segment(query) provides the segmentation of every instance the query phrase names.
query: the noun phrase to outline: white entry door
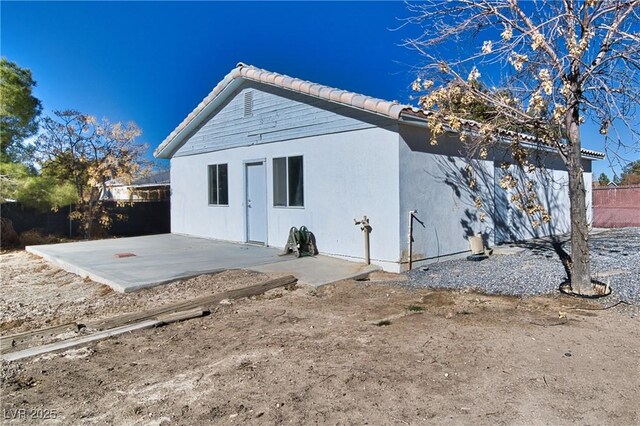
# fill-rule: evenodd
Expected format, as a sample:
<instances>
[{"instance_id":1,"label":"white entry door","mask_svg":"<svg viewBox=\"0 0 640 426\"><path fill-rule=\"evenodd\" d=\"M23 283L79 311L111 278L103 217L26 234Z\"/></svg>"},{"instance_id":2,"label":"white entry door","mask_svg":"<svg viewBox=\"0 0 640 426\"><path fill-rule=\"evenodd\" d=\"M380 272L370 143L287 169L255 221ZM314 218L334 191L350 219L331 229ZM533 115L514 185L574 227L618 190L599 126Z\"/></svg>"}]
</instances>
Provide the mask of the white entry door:
<instances>
[{"instance_id":1,"label":"white entry door","mask_svg":"<svg viewBox=\"0 0 640 426\"><path fill-rule=\"evenodd\" d=\"M246 200L245 198L246 212L247 242L266 244L267 240L267 198L266 175L265 162L258 162L246 163L245 167L246 183Z\"/></svg>"}]
</instances>

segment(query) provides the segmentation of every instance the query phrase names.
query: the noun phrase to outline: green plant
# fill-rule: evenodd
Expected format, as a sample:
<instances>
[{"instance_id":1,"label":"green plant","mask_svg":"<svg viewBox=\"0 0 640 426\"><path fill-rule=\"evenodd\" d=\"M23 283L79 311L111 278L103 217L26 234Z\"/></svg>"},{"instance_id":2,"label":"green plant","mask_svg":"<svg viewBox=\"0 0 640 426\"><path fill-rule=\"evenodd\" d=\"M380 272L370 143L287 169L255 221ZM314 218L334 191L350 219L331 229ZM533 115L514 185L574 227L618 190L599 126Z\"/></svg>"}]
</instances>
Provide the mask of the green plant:
<instances>
[{"instance_id":1,"label":"green plant","mask_svg":"<svg viewBox=\"0 0 640 426\"><path fill-rule=\"evenodd\" d=\"M0 156L3 160L10 159L16 161L28 156L28 149L23 143L25 139L35 134L38 129L37 119L42 109L41 102L33 96L32 91L36 84L29 69L23 68L5 58L0 58L0 125L3 129L0 133Z\"/></svg>"}]
</instances>

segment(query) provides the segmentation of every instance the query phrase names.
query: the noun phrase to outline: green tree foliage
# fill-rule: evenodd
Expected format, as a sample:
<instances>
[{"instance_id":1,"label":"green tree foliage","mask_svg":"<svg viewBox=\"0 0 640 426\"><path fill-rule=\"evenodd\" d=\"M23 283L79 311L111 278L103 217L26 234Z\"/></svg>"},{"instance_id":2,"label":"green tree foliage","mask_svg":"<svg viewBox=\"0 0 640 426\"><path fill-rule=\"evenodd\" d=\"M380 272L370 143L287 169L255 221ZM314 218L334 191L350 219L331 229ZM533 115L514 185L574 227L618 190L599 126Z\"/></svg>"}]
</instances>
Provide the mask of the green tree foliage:
<instances>
[{"instance_id":1,"label":"green tree foliage","mask_svg":"<svg viewBox=\"0 0 640 426\"><path fill-rule=\"evenodd\" d=\"M636 185L640 184L640 160L636 160L627 164L623 169L620 179L620 185Z\"/></svg>"},{"instance_id":2,"label":"green tree foliage","mask_svg":"<svg viewBox=\"0 0 640 426\"><path fill-rule=\"evenodd\" d=\"M0 201L17 201L28 207L41 211L54 210L67 205L77 202L77 196L75 188L70 183L62 183L50 176L39 175L23 164L6 162L0 163Z\"/></svg>"},{"instance_id":3,"label":"green tree foliage","mask_svg":"<svg viewBox=\"0 0 640 426\"><path fill-rule=\"evenodd\" d=\"M104 229L109 227L112 219L107 212L100 196L104 191L109 180L116 179L121 182L128 183L138 174L147 168L147 162L143 159L146 146L135 143L135 139L142 133L135 123L111 123L105 119L99 121L92 116L69 110L54 112L54 117L46 117L41 121L42 131L35 143L35 156L42 168L42 175L73 186L78 198L75 212L71 213L71 218L80 221L85 237L89 238L93 236L96 224Z\"/></svg>"},{"instance_id":4,"label":"green tree foliage","mask_svg":"<svg viewBox=\"0 0 640 426\"><path fill-rule=\"evenodd\" d=\"M40 101L32 95L32 90L36 83L32 77L31 71L20 67L14 62L1 57L0 62L0 155L3 161L9 159L15 161L26 155L23 141L37 132L38 128L37 119L42 109Z\"/></svg>"},{"instance_id":5,"label":"green tree foliage","mask_svg":"<svg viewBox=\"0 0 640 426\"><path fill-rule=\"evenodd\" d=\"M610 180L608 176L603 172L599 175L598 180L598 184L601 186L607 186L610 182Z\"/></svg>"}]
</instances>

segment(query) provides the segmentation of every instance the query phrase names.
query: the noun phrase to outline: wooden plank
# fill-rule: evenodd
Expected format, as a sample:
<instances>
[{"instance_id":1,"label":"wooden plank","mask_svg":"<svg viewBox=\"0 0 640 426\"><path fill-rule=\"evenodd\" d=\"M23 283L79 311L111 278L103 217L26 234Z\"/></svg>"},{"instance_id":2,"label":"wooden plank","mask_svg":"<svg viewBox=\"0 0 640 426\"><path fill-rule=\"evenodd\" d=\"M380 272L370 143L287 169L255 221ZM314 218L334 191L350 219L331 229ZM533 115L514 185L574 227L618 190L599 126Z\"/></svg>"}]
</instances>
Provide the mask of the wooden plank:
<instances>
[{"instance_id":1,"label":"wooden plank","mask_svg":"<svg viewBox=\"0 0 640 426\"><path fill-rule=\"evenodd\" d=\"M154 318L162 324L169 324L175 322L201 317L209 314L210 313L209 309L205 308L198 308L189 310L160 315Z\"/></svg>"},{"instance_id":2,"label":"wooden plank","mask_svg":"<svg viewBox=\"0 0 640 426\"><path fill-rule=\"evenodd\" d=\"M191 309L197 307L207 307L218 304L222 300L227 299L232 300L259 295L269 290L281 287L290 286L296 283L297 279L291 275L267 281L263 283L215 294L204 296L189 300L166 305L145 311L121 315L116 317L87 322L85 324L88 329L102 330L124 325L134 322L156 317L159 315Z\"/></svg>"},{"instance_id":3,"label":"wooden plank","mask_svg":"<svg viewBox=\"0 0 640 426\"><path fill-rule=\"evenodd\" d=\"M141 322L91 334L92 335L82 336L53 343L6 354L1 355L1 358L6 361L13 361L57 351L68 349L128 332L138 330L155 327L162 323L157 320L147 320Z\"/></svg>"},{"instance_id":4,"label":"wooden plank","mask_svg":"<svg viewBox=\"0 0 640 426\"><path fill-rule=\"evenodd\" d=\"M154 321L155 326L202 316L209 312L207 306L214 305L225 299L233 300L258 295L275 288L291 286L298 282L294 276L285 276L259 284L212 295L203 296L198 298L163 306L145 311L121 315L116 317L89 322L84 325L90 330L104 330L108 331L141 321ZM31 349L15 351L17 349L42 339L55 336L66 332L78 330L78 324L74 323L62 325L28 332L2 338L2 350L0 354L11 352L8 356L19 353L37 354L36 348L30 348L35 351L27 352ZM45 345L39 347L53 347L63 349L67 346L52 346L68 341L63 341ZM82 336L82 343L89 336ZM67 340L73 341L76 338Z\"/></svg>"},{"instance_id":5,"label":"wooden plank","mask_svg":"<svg viewBox=\"0 0 640 426\"><path fill-rule=\"evenodd\" d=\"M187 301L164 306L144 312L124 315L118 317L87 324L87 328L97 329L103 327L108 329L87 335L0 355L3 360L13 361L57 351L68 349L128 332L147 328L156 327L173 322L204 316L209 310L201 307L212 304L216 304L225 299L232 300L258 295L272 289L294 285L298 280L292 276L286 276L255 285L225 292L201 297ZM113 324L121 324L112 329ZM193 309L194 305L200 308Z\"/></svg>"},{"instance_id":6,"label":"wooden plank","mask_svg":"<svg viewBox=\"0 0 640 426\"><path fill-rule=\"evenodd\" d=\"M0 338L0 353L5 353L16 349L22 347L30 345L47 338L51 338L60 334L72 331L78 331L78 325L75 323L69 323L61 325L45 328L3 337Z\"/></svg>"}]
</instances>

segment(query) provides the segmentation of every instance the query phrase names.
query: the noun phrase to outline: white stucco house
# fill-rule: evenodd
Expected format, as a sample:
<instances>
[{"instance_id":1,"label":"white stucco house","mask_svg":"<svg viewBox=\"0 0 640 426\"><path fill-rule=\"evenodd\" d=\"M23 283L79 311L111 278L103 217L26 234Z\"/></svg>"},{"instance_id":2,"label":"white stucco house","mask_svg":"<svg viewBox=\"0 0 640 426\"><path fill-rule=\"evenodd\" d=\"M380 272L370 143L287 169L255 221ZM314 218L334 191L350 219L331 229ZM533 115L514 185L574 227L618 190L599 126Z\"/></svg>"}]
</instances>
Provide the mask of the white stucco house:
<instances>
[{"instance_id":1,"label":"white stucco house","mask_svg":"<svg viewBox=\"0 0 640 426\"><path fill-rule=\"evenodd\" d=\"M290 227L306 225L315 235L320 253L360 262L364 257L363 234L353 221L367 215L372 229L370 247L371 262L389 271L405 271L408 261L408 231L411 211L415 211L412 253L414 265L440 258L468 254L470 235L482 235L488 245L568 231L569 217L566 169L551 150L538 147L532 157L547 170L538 170L528 177L552 218L551 223L533 227L529 218L513 208L509 193L498 186L509 158L508 149L494 148L486 159L468 160L458 134L451 132L441 137L437 146L430 145L425 112L410 106L373 98L301 80L239 63L156 149L155 157L171 159L171 228L173 233L238 242L254 243L282 248L286 243ZM591 161L603 158L601 153L583 149L583 164L588 192L585 199L591 200ZM535 140L522 141L534 151ZM472 176L466 166L470 160L474 163ZM468 182L472 177L476 183L474 189L469 188ZM482 201L481 211L476 205L479 195Z\"/></svg>"},{"instance_id":2,"label":"white stucco house","mask_svg":"<svg viewBox=\"0 0 640 426\"><path fill-rule=\"evenodd\" d=\"M161 201L168 200L170 193L170 174L169 170L162 171L136 178L131 182L124 182L118 179L108 180L101 191L100 199L106 201L138 202L153 201Z\"/></svg>"}]
</instances>

